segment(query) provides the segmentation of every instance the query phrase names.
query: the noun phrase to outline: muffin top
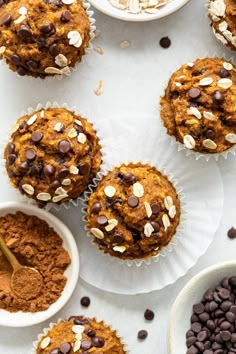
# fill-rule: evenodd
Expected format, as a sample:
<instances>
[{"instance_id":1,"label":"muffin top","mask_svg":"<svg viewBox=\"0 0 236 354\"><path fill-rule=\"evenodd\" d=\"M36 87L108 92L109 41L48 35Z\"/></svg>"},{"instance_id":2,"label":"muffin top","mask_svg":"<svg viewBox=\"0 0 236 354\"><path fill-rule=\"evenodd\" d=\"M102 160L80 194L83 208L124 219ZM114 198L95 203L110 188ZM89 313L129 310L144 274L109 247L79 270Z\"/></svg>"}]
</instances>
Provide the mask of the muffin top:
<instances>
[{"instance_id":1,"label":"muffin top","mask_svg":"<svg viewBox=\"0 0 236 354\"><path fill-rule=\"evenodd\" d=\"M164 95L161 99L161 117L167 130L169 135L175 136L177 140L184 144L188 148L203 153L220 153L230 148L236 141L236 69L232 64L222 59L216 58L206 58L202 59L198 59L193 63L189 63L181 66L171 77L169 81Z\"/></svg>"},{"instance_id":2,"label":"muffin top","mask_svg":"<svg viewBox=\"0 0 236 354\"><path fill-rule=\"evenodd\" d=\"M48 331L39 341L36 349L35 354L60 354L58 353L70 354L74 353L78 354L82 353L87 354L91 353L102 354L124 354L126 353L122 344L115 330L113 330L102 322L98 322L94 319L87 318L83 316L73 316L67 321L61 320Z\"/></svg>"},{"instance_id":3,"label":"muffin top","mask_svg":"<svg viewBox=\"0 0 236 354\"><path fill-rule=\"evenodd\" d=\"M81 0L0 0L0 55L5 58L10 68L21 76L28 75L44 78L47 75L61 75L70 73L70 67L76 66L75 63L80 60L89 44L90 21Z\"/></svg>"},{"instance_id":4,"label":"muffin top","mask_svg":"<svg viewBox=\"0 0 236 354\"><path fill-rule=\"evenodd\" d=\"M116 257L126 259L147 258L155 255L160 251L162 247L168 244L175 232L180 219L180 203L178 197L174 188L165 176L164 176L153 167L139 163L135 164L131 163L128 165L122 165L109 172L101 181L95 190L90 196L88 203L87 214L87 224L95 241L104 252Z\"/></svg>"},{"instance_id":5,"label":"muffin top","mask_svg":"<svg viewBox=\"0 0 236 354\"><path fill-rule=\"evenodd\" d=\"M208 14L211 21L211 25L214 33L217 39L223 44L229 47L233 50L236 50L236 24L235 20L236 16L236 11L235 0L210 0L209 3Z\"/></svg>"},{"instance_id":6,"label":"muffin top","mask_svg":"<svg viewBox=\"0 0 236 354\"><path fill-rule=\"evenodd\" d=\"M43 203L51 202L58 203L77 198L86 189L88 184L98 171L100 167L101 157L100 146L95 132L92 125L87 120L64 108L49 108L45 110L42 109L30 115L21 116L14 127L10 141L7 145L4 152L4 156L6 160L6 168L12 185L17 188L28 197Z\"/></svg>"}]
</instances>

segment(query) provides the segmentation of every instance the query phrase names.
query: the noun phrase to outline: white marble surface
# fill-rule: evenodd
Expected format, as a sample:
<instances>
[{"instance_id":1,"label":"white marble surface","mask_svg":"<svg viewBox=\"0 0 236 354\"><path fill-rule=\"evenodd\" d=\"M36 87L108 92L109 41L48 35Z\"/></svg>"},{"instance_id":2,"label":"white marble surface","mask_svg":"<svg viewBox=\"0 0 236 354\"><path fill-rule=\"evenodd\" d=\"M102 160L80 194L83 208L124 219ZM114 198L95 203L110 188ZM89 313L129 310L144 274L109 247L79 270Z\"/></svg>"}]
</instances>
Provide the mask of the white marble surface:
<instances>
[{"instance_id":1,"label":"white marble surface","mask_svg":"<svg viewBox=\"0 0 236 354\"><path fill-rule=\"evenodd\" d=\"M205 0L192 0L185 8L167 18L150 23L131 24L109 18L96 12L97 26L102 33L94 44L102 47L104 51L103 56L93 52L80 67L79 71L62 81L42 81L17 77L4 66L0 65L0 95L1 115L0 128L2 133L12 124L22 111L29 106L36 106L38 102L44 103L48 100L61 102L66 102L71 106L76 105L78 109L94 121L100 121L104 118L109 118L114 112L121 115L125 112L140 111L150 114L158 114L156 106L157 100L163 89L170 73L182 63L200 56L226 54L228 58L233 55L214 40L204 8ZM94 316L112 324L124 338L132 354L167 354L167 325L171 307L179 291L190 278L200 270L214 263L235 258L235 241L229 240L226 235L227 231L232 225L236 226L235 206L236 184L236 158L231 156L226 160L220 160L218 164L222 173L225 193L225 201L222 220L213 242L206 253L188 273L174 284L158 291L143 295L127 296L107 293L92 287L81 280L69 303L51 320L79 313ZM32 342L47 322L30 328L16 329L0 327L0 354L31 354ZM0 201L15 200L17 194L8 186L6 178L0 174ZM154 309L156 317L152 323L146 323L143 318L143 313L146 308ZM172 46L166 50L159 47L158 42L160 38L167 35L172 39ZM100 78L105 82L104 94L98 97L94 95L93 90ZM148 330L150 336L144 341L139 343L136 337L137 331L144 328ZM87 309L82 309L79 303L80 298L85 295L91 296L91 306ZM131 40L131 48L121 50L118 43L124 40ZM131 134L135 134L135 128Z\"/></svg>"}]
</instances>

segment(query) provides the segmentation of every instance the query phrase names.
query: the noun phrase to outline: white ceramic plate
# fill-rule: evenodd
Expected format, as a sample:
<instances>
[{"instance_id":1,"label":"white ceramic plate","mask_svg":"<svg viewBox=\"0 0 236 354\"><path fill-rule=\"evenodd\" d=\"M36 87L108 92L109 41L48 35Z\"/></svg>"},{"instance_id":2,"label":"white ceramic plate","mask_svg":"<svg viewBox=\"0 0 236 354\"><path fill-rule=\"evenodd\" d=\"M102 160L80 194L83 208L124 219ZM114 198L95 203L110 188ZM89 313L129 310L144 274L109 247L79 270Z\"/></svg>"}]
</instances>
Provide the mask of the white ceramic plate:
<instances>
[{"instance_id":1,"label":"white ceramic plate","mask_svg":"<svg viewBox=\"0 0 236 354\"><path fill-rule=\"evenodd\" d=\"M71 296L77 283L79 274L79 256L76 244L72 234L66 225L65 225L57 218L51 214L43 210L37 208L31 205L15 202L9 202L5 203L0 203L0 216L3 216L9 213L15 214L17 210L29 215L35 215L48 223L63 240L63 247L69 252L71 259L71 263L67 268L64 274L66 275L68 280L60 298L47 309L48 310L32 313L19 311L15 313L0 309L0 325L12 327L20 327L31 326L46 320L55 314L64 306Z\"/></svg>"},{"instance_id":2,"label":"white ceramic plate","mask_svg":"<svg viewBox=\"0 0 236 354\"><path fill-rule=\"evenodd\" d=\"M142 22L155 20L169 15L173 13L185 5L189 0L170 0L170 2L163 6L159 8L159 11L154 14L147 13L135 14L128 13L123 10L121 10L116 8L110 4L109 0L89 0L90 3L96 8L102 12L107 15L121 20L133 22Z\"/></svg>"},{"instance_id":3,"label":"white ceramic plate","mask_svg":"<svg viewBox=\"0 0 236 354\"><path fill-rule=\"evenodd\" d=\"M230 277L236 275L236 261L227 261L210 267L202 271L193 277L185 286L179 294L172 308L169 322L168 337L168 345L170 354L183 354L187 351L185 343L185 336L186 332L190 327L190 319L192 312L192 305L200 301L205 291L210 288L213 288L220 283L221 280L225 277Z\"/></svg>"}]
</instances>

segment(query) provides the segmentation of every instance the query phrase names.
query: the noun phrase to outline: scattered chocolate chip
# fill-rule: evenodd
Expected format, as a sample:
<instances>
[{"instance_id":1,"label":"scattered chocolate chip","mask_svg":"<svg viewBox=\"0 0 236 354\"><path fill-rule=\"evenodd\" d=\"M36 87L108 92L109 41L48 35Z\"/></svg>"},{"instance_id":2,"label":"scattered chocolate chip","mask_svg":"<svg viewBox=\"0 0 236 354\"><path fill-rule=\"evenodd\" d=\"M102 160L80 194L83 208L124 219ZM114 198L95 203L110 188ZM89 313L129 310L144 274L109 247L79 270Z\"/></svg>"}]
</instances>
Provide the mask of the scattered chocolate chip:
<instances>
[{"instance_id":1,"label":"scattered chocolate chip","mask_svg":"<svg viewBox=\"0 0 236 354\"><path fill-rule=\"evenodd\" d=\"M89 340L83 340L81 343L81 344L80 348L84 351L85 350L89 350L92 346L92 342Z\"/></svg>"},{"instance_id":2,"label":"scattered chocolate chip","mask_svg":"<svg viewBox=\"0 0 236 354\"><path fill-rule=\"evenodd\" d=\"M7 144L7 149L9 154L13 154L15 151L15 144L10 142Z\"/></svg>"},{"instance_id":3,"label":"scattered chocolate chip","mask_svg":"<svg viewBox=\"0 0 236 354\"><path fill-rule=\"evenodd\" d=\"M65 154L69 152L71 148L70 142L66 140L63 140L59 142L58 147L59 152Z\"/></svg>"},{"instance_id":4,"label":"scattered chocolate chip","mask_svg":"<svg viewBox=\"0 0 236 354\"><path fill-rule=\"evenodd\" d=\"M90 305L90 298L86 296L85 296L81 298L80 302L82 306L87 307Z\"/></svg>"},{"instance_id":5,"label":"scattered chocolate chip","mask_svg":"<svg viewBox=\"0 0 236 354\"><path fill-rule=\"evenodd\" d=\"M19 171L23 173L26 173L29 169L29 165L27 161L25 161L21 163L18 167Z\"/></svg>"},{"instance_id":6,"label":"scattered chocolate chip","mask_svg":"<svg viewBox=\"0 0 236 354\"><path fill-rule=\"evenodd\" d=\"M49 188L50 186L50 189L55 190L59 187L61 186L61 185L60 181L56 180L55 180L50 184Z\"/></svg>"},{"instance_id":7,"label":"scattered chocolate chip","mask_svg":"<svg viewBox=\"0 0 236 354\"><path fill-rule=\"evenodd\" d=\"M92 342L93 346L98 347L100 348L104 346L105 342L103 338L99 337L96 337L96 336L92 338Z\"/></svg>"},{"instance_id":8,"label":"scattered chocolate chip","mask_svg":"<svg viewBox=\"0 0 236 354\"><path fill-rule=\"evenodd\" d=\"M58 43L54 43L50 45L49 48L49 53L55 57L56 56L57 56L60 52L59 44Z\"/></svg>"},{"instance_id":9,"label":"scattered chocolate chip","mask_svg":"<svg viewBox=\"0 0 236 354\"><path fill-rule=\"evenodd\" d=\"M133 208L137 207L139 204L139 198L133 195L129 197L128 198L127 202L130 207Z\"/></svg>"},{"instance_id":10,"label":"scattered chocolate chip","mask_svg":"<svg viewBox=\"0 0 236 354\"><path fill-rule=\"evenodd\" d=\"M224 99L224 98L223 94L219 91L216 91L214 94L213 98L216 103L219 104L223 103Z\"/></svg>"},{"instance_id":11,"label":"scattered chocolate chip","mask_svg":"<svg viewBox=\"0 0 236 354\"><path fill-rule=\"evenodd\" d=\"M30 149L28 150L27 150L25 155L27 160L30 161L34 161L37 155L35 150L34 149Z\"/></svg>"},{"instance_id":12,"label":"scattered chocolate chip","mask_svg":"<svg viewBox=\"0 0 236 354\"><path fill-rule=\"evenodd\" d=\"M69 170L66 166L62 166L58 171L58 174L59 178L63 179L69 175Z\"/></svg>"},{"instance_id":13,"label":"scattered chocolate chip","mask_svg":"<svg viewBox=\"0 0 236 354\"><path fill-rule=\"evenodd\" d=\"M31 140L36 143L40 142L42 139L44 135L43 133L39 131L34 131L36 132L33 132L31 136Z\"/></svg>"},{"instance_id":14,"label":"scattered chocolate chip","mask_svg":"<svg viewBox=\"0 0 236 354\"><path fill-rule=\"evenodd\" d=\"M123 243L124 239L123 236L118 233L115 233L112 237L112 243L120 244Z\"/></svg>"},{"instance_id":15,"label":"scattered chocolate chip","mask_svg":"<svg viewBox=\"0 0 236 354\"><path fill-rule=\"evenodd\" d=\"M143 340L147 338L148 334L149 333L145 330L140 330L137 335L138 339L139 339Z\"/></svg>"},{"instance_id":16,"label":"scattered chocolate chip","mask_svg":"<svg viewBox=\"0 0 236 354\"><path fill-rule=\"evenodd\" d=\"M28 69L33 72L37 70L39 66L37 62L33 60L28 60L26 63Z\"/></svg>"},{"instance_id":17,"label":"scattered chocolate chip","mask_svg":"<svg viewBox=\"0 0 236 354\"><path fill-rule=\"evenodd\" d=\"M20 67L17 67L16 72L21 76L25 76L27 74L27 70L22 66L18 66Z\"/></svg>"},{"instance_id":18,"label":"scattered chocolate chip","mask_svg":"<svg viewBox=\"0 0 236 354\"><path fill-rule=\"evenodd\" d=\"M15 161L17 158L18 157L14 154L9 154L7 158L8 162L9 165L13 165Z\"/></svg>"},{"instance_id":19,"label":"scattered chocolate chip","mask_svg":"<svg viewBox=\"0 0 236 354\"><path fill-rule=\"evenodd\" d=\"M102 215L100 216L98 216L97 221L97 223L101 226L106 226L108 224L108 220L106 216Z\"/></svg>"},{"instance_id":20,"label":"scattered chocolate chip","mask_svg":"<svg viewBox=\"0 0 236 354\"><path fill-rule=\"evenodd\" d=\"M23 40L28 39L32 37L32 33L30 29L27 25L22 25L24 24L20 25L18 32L18 34Z\"/></svg>"},{"instance_id":21,"label":"scattered chocolate chip","mask_svg":"<svg viewBox=\"0 0 236 354\"><path fill-rule=\"evenodd\" d=\"M68 354L70 352L71 348L72 348L70 343L66 342L64 344L63 342L60 346L60 348L59 348L61 353L64 354Z\"/></svg>"},{"instance_id":22,"label":"scattered chocolate chip","mask_svg":"<svg viewBox=\"0 0 236 354\"><path fill-rule=\"evenodd\" d=\"M200 97L201 93L201 90L199 88L195 87L193 88L191 88L188 92L189 97L193 99L195 99L199 97Z\"/></svg>"},{"instance_id":23,"label":"scattered chocolate chip","mask_svg":"<svg viewBox=\"0 0 236 354\"><path fill-rule=\"evenodd\" d=\"M142 237L140 231L136 229L131 229L133 230L130 230L132 234L133 239L135 240L133 241L138 241L142 239Z\"/></svg>"},{"instance_id":24,"label":"scattered chocolate chip","mask_svg":"<svg viewBox=\"0 0 236 354\"><path fill-rule=\"evenodd\" d=\"M51 164L47 164L49 165L44 166L43 171L44 175L48 177L50 177L54 175L55 171L54 165L53 167Z\"/></svg>"},{"instance_id":25,"label":"scattered chocolate chip","mask_svg":"<svg viewBox=\"0 0 236 354\"><path fill-rule=\"evenodd\" d=\"M152 221L151 220L151 224L154 230L154 232L159 232L160 230L160 226L158 222Z\"/></svg>"},{"instance_id":26,"label":"scattered chocolate chip","mask_svg":"<svg viewBox=\"0 0 236 354\"><path fill-rule=\"evenodd\" d=\"M69 22L71 19L71 12L67 10L63 11L60 18L62 22Z\"/></svg>"},{"instance_id":27,"label":"scattered chocolate chip","mask_svg":"<svg viewBox=\"0 0 236 354\"><path fill-rule=\"evenodd\" d=\"M123 182L128 184L130 183L134 183L136 182L136 178L133 174L129 173L127 173L123 175Z\"/></svg>"},{"instance_id":28,"label":"scattered chocolate chip","mask_svg":"<svg viewBox=\"0 0 236 354\"><path fill-rule=\"evenodd\" d=\"M160 213L161 209L161 208L160 204L156 202L157 203L152 203L151 206L152 214L157 215Z\"/></svg>"},{"instance_id":29,"label":"scattered chocolate chip","mask_svg":"<svg viewBox=\"0 0 236 354\"><path fill-rule=\"evenodd\" d=\"M49 34L51 31L52 33L52 30L54 26L52 23L48 23L46 24L45 24L40 27L40 31L44 33Z\"/></svg>"},{"instance_id":30,"label":"scattered chocolate chip","mask_svg":"<svg viewBox=\"0 0 236 354\"><path fill-rule=\"evenodd\" d=\"M219 71L219 76L222 78L228 78L230 76L230 72L224 68L221 68Z\"/></svg>"},{"instance_id":31,"label":"scattered chocolate chip","mask_svg":"<svg viewBox=\"0 0 236 354\"><path fill-rule=\"evenodd\" d=\"M9 26L11 24L12 18L10 14L4 14L0 19L0 26L2 25Z\"/></svg>"},{"instance_id":32,"label":"scattered chocolate chip","mask_svg":"<svg viewBox=\"0 0 236 354\"><path fill-rule=\"evenodd\" d=\"M174 90L175 91L170 91L168 95L169 98L173 100L177 99L179 96L180 95L178 91Z\"/></svg>"},{"instance_id":33,"label":"scattered chocolate chip","mask_svg":"<svg viewBox=\"0 0 236 354\"><path fill-rule=\"evenodd\" d=\"M79 316L74 319L74 324L81 325L83 325L89 323L89 320L86 318L81 317L83 316Z\"/></svg>"},{"instance_id":34,"label":"scattered chocolate chip","mask_svg":"<svg viewBox=\"0 0 236 354\"><path fill-rule=\"evenodd\" d=\"M208 129L206 132L206 137L209 139L214 140L216 136L215 132L211 129Z\"/></svg>"},{"instance_id":35,"label":"scattered chocolate chip","mask_svg":"<svg viewBox=\"0 0 236 354\"><path fill-rule=\"evenodd\" d=\"M31 169L31 174L37 176L35 175L40 175L42 171L43 167L42 163L40 161L39 163L32 166Z\"/></svg>"},{"instance_id":36,"label":"scattered chocolate chip","mask_svg":"<svg viewBox=\"0 0 236 354\"><path fill-rule=\"evenodd\" d=\"M232 239L236 238L236 230L233 226L230 230L229 228L228 234L227 232L228 237Z\"/></svg>"},{"instance_id":37,"label":"scattered chocolate chip","mask_svg":"<svg viewBox=\"0 0 236 354\"><path fill-rule=\"evenodd\" d=\"M146 309L146 311L144 313L144 318L149 321L153 320L155 315L154 316L154 312L148 309Z\"/></svg>"},{"instance_id":38,"label":"scattered chocolate chip","mask_svg":"<svg viewBox=\"0 0 236 354\"><path fill-rule=\"evenodd\" d=\"M92 337L94 337L96 335L96 331L94 329L90 329L86 331L87 336Z\"/></svg>"},{"instance_id":39,"label":"scattered chocolate chip","mask_svg":"<svg viewBox=\"0 0 236 354\"><path fill-rule=\"evenodd\" d=\"M170 41L169 37L164 37L160 39L159 43L162 48L166 48L165 49L170 47L171 45L171 39Z\"/></svg>"},{"instance_id":40,"label":"scattered chocolate chip","mask_svg":"<svg viewBox=\"0 0 236 354\"><path fill-rule=\"evenodd\" d=\"M80 175L87 175L89 173L90 169L90 165L87 163L80 163L77 167L79 170Z\"/></svg>"},{"instance_id":41,"label":"scattered chocolate chip","mask_svg":"<svg viewBox=\"0 0 236 354\"><path fill-rule=\"evenodd\" d=\"M37 44L39 49L42 50L46 48L47 46L46 39L41 37L41 38L38 39Z\"/></svg>"},{"instance_id":42,"label":"scattered chocolate chip","mask_svg":"<svg viewBox=\"0 0 236 354\"><path fill-rule=\"evenodd\" d=\"M21 61L21 59L19 55L15 54L13 54L10 58L11 63L17 66L19 66Z\"/></svg>"},{"instance_id":43,"label":"scattered chocolate chip","mask_svg":"<svg viewBox=\"0 0 236 354\"><path fill-rule=\"evenodd\" d=\"M91 210L92 213L97 214L101 211L101 204L97 202L95 202L92 207Z\"/></svg>"},{"instance_id":44,"label":"scattered chocolate chip","mask_svg":"<svg viewBox=\"0 0 236 354\"><path fill-rule=\"evenodd\" d=\"M83 130L82 126L79 125L74 122L73 125L73 126L77 133L82 133L83 131Z\"/></svg>"}]
</instances>

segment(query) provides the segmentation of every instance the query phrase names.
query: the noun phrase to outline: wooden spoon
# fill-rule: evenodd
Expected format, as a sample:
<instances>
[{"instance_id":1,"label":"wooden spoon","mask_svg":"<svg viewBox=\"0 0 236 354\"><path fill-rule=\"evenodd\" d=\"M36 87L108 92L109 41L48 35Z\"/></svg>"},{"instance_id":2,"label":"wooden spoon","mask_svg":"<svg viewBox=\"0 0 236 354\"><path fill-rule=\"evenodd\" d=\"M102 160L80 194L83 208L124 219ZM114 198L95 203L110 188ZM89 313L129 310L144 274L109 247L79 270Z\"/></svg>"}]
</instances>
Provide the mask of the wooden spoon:
<instances>
[{"instance_id":1,"label":"wooden spoon","mask_svg":"<svg viewBox=\"0 0 236 354\"><path fill-rule=\"evenodd\" d=\"M42 288L43 283L43 279L41 275L35 268L21 265L18 261L15 256L6 244L1 234L0 235L0 248L6 257L13 268L13 272L11 278L11 287L15 294L24 299L29 300L37 297L40 292Z\"/></svg>"}]
</instances>

